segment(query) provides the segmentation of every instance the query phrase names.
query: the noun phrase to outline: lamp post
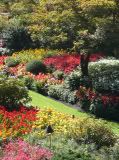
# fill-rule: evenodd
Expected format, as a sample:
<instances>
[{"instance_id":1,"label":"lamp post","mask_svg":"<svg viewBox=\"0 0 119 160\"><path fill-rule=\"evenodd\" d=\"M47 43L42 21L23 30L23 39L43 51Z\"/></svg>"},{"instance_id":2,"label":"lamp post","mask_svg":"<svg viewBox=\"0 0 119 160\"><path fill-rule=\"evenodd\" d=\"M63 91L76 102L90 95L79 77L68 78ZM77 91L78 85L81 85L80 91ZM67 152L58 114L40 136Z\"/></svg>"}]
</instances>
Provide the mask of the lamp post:
<instances>
[{"instance_id":1,"label":"lamp post","mask_svg":"<svg viewBox=\"0 0 119 160\"><path fill-rule=\"evenodd\" d=\"M52 125L48 125L46 128L46 133L49 137L50 144L49 146L51 149L52 141L52 134L54 131L52 127L50 126Z\"/></svg>"}]
</instances>

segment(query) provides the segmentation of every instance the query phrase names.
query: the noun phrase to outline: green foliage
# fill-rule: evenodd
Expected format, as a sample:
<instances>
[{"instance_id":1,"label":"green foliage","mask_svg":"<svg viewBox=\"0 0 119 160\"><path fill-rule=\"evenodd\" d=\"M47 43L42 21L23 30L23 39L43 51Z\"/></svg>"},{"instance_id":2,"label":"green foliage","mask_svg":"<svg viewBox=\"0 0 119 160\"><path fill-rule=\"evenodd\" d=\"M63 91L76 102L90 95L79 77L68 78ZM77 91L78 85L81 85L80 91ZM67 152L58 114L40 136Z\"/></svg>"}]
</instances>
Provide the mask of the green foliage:
<instances>
[{"instance_id":1,"label":"green foliage","mask_svg":"<svg viewBox=\"0 0 119 160\"><path fill-rule=\"evenodd\" d=\"M19 60L16 59L16 60L10 57L11 58L7 58L5 61L5 64L9 67L15 67L20 63Z\"/></svg>"},{"instance_id":2,"label":"green foliage","mask_svg":"<svg viewBox=\"0 0 119 160\"><path fill-rule=\"evenodd\" d=\"M48 92L47 86L45 81L35 81L33 85L36 92L41 93L43 95L47 95L47 91Z\"/></svg>"},{"instance_id":3,"label":"green foliage","mask_svg":"<svg viewBox=\"0 0 119 160\"><path fill-rule=\"evenodd\" d=\"M43 46L42 47L67 49L70 48L70 50L73 46L73 43L80 28L86 26L86 24L82 23L80 22L85 20L85 23L88 21L85 19L85 15L81 12L80 8L80 4L79 1L75 0L74 1L68 0L51 0L50 2L46 1L42 1L40 2L38 7L33 15L31 20L33 25L31 25L30 24L29 29L32 35L32 39L35 41L39 42L39 45ZM35 23L38 22L37 24Z\"/></svg>"},{"instance_id":4,"label":"green foliage","mask_svg":"<svg viewBox=\"0 0 119 160\"><path fill-rule=\"evenodd\" d=\"M29 43L31 44L31 37L34 42L32 45L34 47L54 48L61 49L74 50L79 52L82 44L84 45L84 41L81 36L82 32L88 31L86 32L93 36L96 30L96 33L94 37L95 41L92 41L92 37L85 37L85 42L90 42L91 45L87 46L86 48L90 46L97 50L97 48L110 51L114 55L118 55L118 32L119 20L118 16L119 10L119 1L117 0L75 0L52 0L48 1L44 0L40 1L30 0L12 0L4 1L6 0L1 0L0 7L1 13L4 12L9 14L9 16L3 16L2 21L1 19L0 29L7 28L9 28L9 24L14 18L22 22L23 28L20 28L16 30L12 27L13 32L7 29L5 33L7 38L10 37L14 39L12 35L17 33L17 40L21 39L20 43L24 40L24 45L18 46L15 49L27 48L30 46ZM24 37L25 38L20 38L20 34L17 32L22 32ZM15 46L9 44L8 46L14 49ZM95 42L99 45L95 47ZM104 38L100 39L100 37L101 36ZM15 44L15 39L14 42Z\"/></svg>"},{"instance_id":5,"label":"green foliage","mask_svg":"<svg viewBox=\"0 0 119 160\"><path fill-rule=\"evenodd\" d=\"M19 108L19 105L22 104L27 104L25 103L29 102L30 98L28 94L28 90L26 89L24 85L21 81L16 79L17 78L1 78L0 81L0 105L2 105L6 107L8 108L6 109L13 110L16 108Z\"/></svg>"},{"instance_id":6,"label":"green foliage","mask_svg":"<svg viewBox=\"0 0 119 160\"><path fill-rule=\"evenodd\" d=\"M86 135L87 133L86 137L86 141L90 142L88 143L92 142L96 144L98 148L102 147L103 146L111 146L111 145L113 146L115 142L115 140L116 140L114 135L111 130L107 127L105 126L103 122L97 121L91 122L91 123L90 125L90 121L84 125L84 129L86 127L87 132Z\"/></svg>"},{"instance_id":7,"label":"green foliage","mask_svg":"<svg viewBox=\"0 0 119 160\"><path fill-rule=\"evenodd\" d=\"M46 67L41 61L37 60L33 60L31 61L28 63L27 63L26 67L26 71L29 72L30 72L36 75L40 72L45 73L46 71Z\"/></svg>"},{"instance_id":8,"label":"green foliage","mask_svg":"<svg viewBox=\"0 0 119 160\"><path fill-rule=\"evenodd\" d=\"M15 19L13 20L11 20L10 24L4 29L2 35L3 33L3 36L6 40L7 48L11 49L12 50L20 50L22 49L31 47L32 42L29 34L27 29L23 26L19 20Z\"/></svg>"},{"instance_id":9,"label":"green foliage","mask_svg":"<svg viewBox=\"0 0 119 160\"><path fill-rule=\"evenodd\" d=\"M8 23L6 20L6 18L4 18L4 17L0 15L0 23L1 21L0 26L0 34L1 32L6 26L7 24L8 26L7 22Z\"/></svg>"},{"instance_id":10,"label":"green foliage","mask_svg":"<svg viewBox=\"0 0 119 160\"><path fill-rule=\"evenodd\" d=\"M64 72L63 71L55 70L57 71L53 72L53 75L56 79L61 80L64 78Z\"/></svg>"},{"instance_id":11,"label":"green foliage","mask_svg":"<svg viewBox=\"0 0 119 160\"><path fill-rule=\"evenodd\" d=\"M99 97L101 96L97 96L91 103L90 105L90 109L91 113L95 114L97 117L101 117L109 120L119 121L119 107L118 109L119 104L119 100L117 98L117 102L115 99L114 101L108 98L108 102L107 102L104 104L103 100Z\"/></svg>"},{"instance_id":12,"label":"green foliage","mask_svg":"<svg viewBox=\"0 0 119 160\"><path fill-rule=\"evenodd\" d=\"M92 78L92 82L93 88L97 91L101 93L105 93L109 94L110 93L115 94L119 93L119 60L111 59L103 59L96 62L91 62L89 65L89 73Z\"/></svg>"},{"instance_id":13,"label":"green foliage","mask_svg":"<svg viewBox=\"0 0 119 160\"><path fill-rule=\"evenodd\" d=\"M96 30L95 34L94 35L96 40L97 38L98 45L100 49L101 50L111 55L118 57L119 47L118 48L119 44L119 35L118 37L119 33L119 23L113 24L115 23L107 23L103 25L100 25Z\"/></svg>"},{"instance_id":14,"label":"green foliage","mask_svg":"<svg viewBox=\"0 0 119 160\"><path fill-rule=\"evenodd\" d=\"M74 71L69 74L65 79L64 82L65 88L70 89L72 91L73 91L78 89L80 85L81 72L80 68L79 70Z\"/></svg>"},{"instance_id":15,"label":"green foliage","mask_svg":"<svg viewBox=\"0 0 119 160\"><path fill-rule=\"evenodd\" d=\"M51 148L49 147L49 143L48 138L47 138L40 140L36 138L38 137L33 137L33 135L30 135L27 140L34 144L39 144L43 146L49 148L53 150L54 154L53 160L75 160L73 159L80 160L112 160L112 156L114 160L118 160L119 156L119 145L118 141L113 147L103 147L97 150L97 148L95 144L86 144L84 143L80 144L80 145L75 142L76 141L72 139L68 139L65 137L60 135L60 137L58 136L53 135L52 138Z\"/></svg>"},{"instance_id":16,"label":"green foliage","mask_svg":"<svg viewBox=\"0 0 119 160\"><path fill-rule=\"evenodd\" d=\"M76 91L69 91L71 90L64 87L66 86L62 85L52 85L48 87L48 95L56 99L59 99L68 103L75 104L77 101Z\"/></svg>"},{"instance_id":17,"label":"green foliage","mask_svg":"<svg viewBox=\"0 0 119 160\"><path fill-rule=\"evenodd\" d=\"M48 95L56 99L59 99L61 95L60 94L59 89L63 88L63 86L61 85L50 85L48 88Z\"/></svg>"},{"instance_id":18,"label":"green foliage","mask_svg":"<svg viewBox=\"0 0 119 160\"><path fill-rule=\"evenodd\" d=\"M80 85L81 73L80 69L75 71L74 71L68 75L63 77L65 78L64 80L64 84L58 85L52 85L48 87L48 95L54 98L59 99L66 102L74 104L78 101L78 99L76 95L76 89L77 91ZM58 77L56 78L60 78L58 76L60 75L55 75L60 73L62 75L62 72L59 71L57 72L58 71L54 72L54 75Z\"/></svg>"},{"instance_id":19,"label":"green foliage","mask_svg":"<svg viewBox=\"0 0 119 160\"><path fill-rule=\"evenodd\" d=\"M23 81L25 85L28 89L32 89L33 88L33 84L34 82L33 78L32 78L28 76L24 76L21 80Z\"/></svg>"},{"instance_id":20,"label":"green foliage","mask_svg":"<svg viewBox=\"0 0 119 160\"><path fill-rule=\"evenodd\" d=\"M41 49L29 49L23 50L16 52L13 53L12 58L15 59L19 60L21 63L26 63L30 61L35 59L40 60L42 60L47 57L60 55L63 54L62 51L58 50L50 50L39 48Z\"/></svg>"},{"instance_id":21,"label":"green foliage","mask_svg":"<svg viewBox=\"0 0 119 160\"><path fill-rule=\"evenodd\" d=\"M55 154L53 158L53 160L74 160L72 159L79 160L95 160L93 159L92 159L89 153L83 152L82 152L80 147L72 140L73 141L69 140L67 143L64 139L64 143L62 139L62 142L59 141L59 145L54 145L53 143L53 149L55 150ZM62 145L62 148L61 148L58 146ZM59 140L57 140L56 143L58 143L57 141ZM56 146L56 150L55 148ZM60 139L61 141L61 138Z\"/></svg>"}]
</instances>

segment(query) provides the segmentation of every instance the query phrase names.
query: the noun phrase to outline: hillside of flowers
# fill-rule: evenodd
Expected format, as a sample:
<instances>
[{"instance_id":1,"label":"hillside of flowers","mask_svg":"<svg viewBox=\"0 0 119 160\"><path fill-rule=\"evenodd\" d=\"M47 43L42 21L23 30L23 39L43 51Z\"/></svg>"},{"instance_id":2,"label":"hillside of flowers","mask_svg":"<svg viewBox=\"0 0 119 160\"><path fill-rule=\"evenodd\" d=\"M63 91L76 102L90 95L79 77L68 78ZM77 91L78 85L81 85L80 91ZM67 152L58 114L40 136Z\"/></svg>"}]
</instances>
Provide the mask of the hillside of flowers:
<instances>
[{"instance_id":1,"label":"hillside of flowers","mask_svg":"<svg viewBox=\"0 0 119 160\"><path fill-rule=\"evenodd\" d=\"M0 0L0 160L119 160L119 79L119 0ZM49 104L47 108L43 104ZM37 103L37 106L32 105ZM51 108L56 108L56 110Z\"/></svg>"}]
</instances>

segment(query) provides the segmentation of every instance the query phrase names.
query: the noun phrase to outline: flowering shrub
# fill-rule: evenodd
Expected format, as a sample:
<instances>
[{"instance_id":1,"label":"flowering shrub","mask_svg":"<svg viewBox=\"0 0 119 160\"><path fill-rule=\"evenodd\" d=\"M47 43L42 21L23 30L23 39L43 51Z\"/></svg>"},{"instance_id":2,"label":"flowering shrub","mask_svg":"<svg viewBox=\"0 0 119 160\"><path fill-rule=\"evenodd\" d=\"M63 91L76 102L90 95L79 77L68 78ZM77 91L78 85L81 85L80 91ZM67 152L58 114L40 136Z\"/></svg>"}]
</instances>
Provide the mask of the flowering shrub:
<instances>
[{"instance_id":1,"label":"flowering shrub","mask_svg":"<svg viewBox=\"0 0 119 160\"><path fill-rule=\"evenodd\" d=\"M0 138L1 140L13 137L16 137L24 135L25 133L29 133L31 131L33 123L36 119L36 115L37 111L36 109L29 109L24 106L20 106L20 109L17 111L8 112L5 108L4 106L0 106Z\"/></svg>"},{"instance_id":2,"label":"flowering shrub","mask_svg":"<svg viewBox=\"0 0 119 160\"><path fill-rule=\"evenodd\" d=\"M80 105L84 110L89 111L90 109L91 113L92 113L99 117L101 117L105 118L119 121L119 96L109 95L100 94L93 91L89 88L89 89L84 88L86 87L80 86L79 90L77 91L77 95L80 101Z\"/></svg>"},{"instance_id":3,"label":"flowering shrub","mask_svg":"<svg viewBox=\"0 0 119 160\"><path fill-rule=\"evenodd\" d=\"M119 96L103 95L99 94L101 95L95 94L95 95L91 100L90 98L91 103L90 107L90 111L94 114L99 117L101 117L113 120L119 121Z\"/></svg>"},{"instance_id":4,"label":"flowering shrub","mask_svg":"<svg viewBox=\"0 0 119 160\"><path fill-rule=\"evenodd\" d=\"M68 73L74 70L80 63L80 55L77 54L73 55L66 55L68 54L60 56L55 56L48 58L44 59L44 62L46 66L53 67L58 70L61 70L65 72L66 73ZM101 55L103 54L93 54L95 55L91 55L90 61L95 61L103 56Z\"/></svg>"},{"instance_id":5,"label":"flowering shrub","mask_svg":"<svg viewBox=\"0 0 119 160\"><path fill-rule=\"evenodd\" d=\"M3 150L3 154L1 158L0 156L0 160L2 157L2 160L44 160L48 159L46 160L51 160L51 159L53 155L48 149L37 147L39 146L33 146L26 142L20 139L17 139L19 140L9 142L7 145L6 144Z\"/></svg>"}]
</instances>

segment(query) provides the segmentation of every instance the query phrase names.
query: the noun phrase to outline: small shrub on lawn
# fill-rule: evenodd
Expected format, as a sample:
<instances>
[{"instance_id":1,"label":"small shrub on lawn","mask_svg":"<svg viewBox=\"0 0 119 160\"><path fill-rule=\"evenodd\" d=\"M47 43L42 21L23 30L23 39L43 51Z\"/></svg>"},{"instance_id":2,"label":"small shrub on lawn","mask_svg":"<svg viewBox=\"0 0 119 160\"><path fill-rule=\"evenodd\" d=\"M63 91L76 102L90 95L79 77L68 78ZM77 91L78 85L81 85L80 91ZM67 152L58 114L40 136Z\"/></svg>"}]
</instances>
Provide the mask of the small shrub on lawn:
<instances>
[{"instance_id":1,"label":"small shrub on lawn","mask_svg":"<svg viewBox=\"0 0 119 160\"><path fill-rule=\"evenodd\" d=\"M40 72L45 73L46 71L46 67L41 61L37 60L33 60L31 61L28 63L27 63L26 67L26 71L29 72L30 72L36 75Z\"/></svg>"},{"instance_id":2,"label":"small shrub on lawn","mask_svg":"<svg viewBox=\"0 0 119 160\"><path fill-rule=\"evenodd\" d=\"M0 81L0 105L6 106L5 107L9 110L13 110L17 108L18 109L20 104L23 103L21 104L25 104L30 101L30 98L28 94L28 90L27 89L22 81L15 78L1 78Z\"/></svg>"}]
</instances>

